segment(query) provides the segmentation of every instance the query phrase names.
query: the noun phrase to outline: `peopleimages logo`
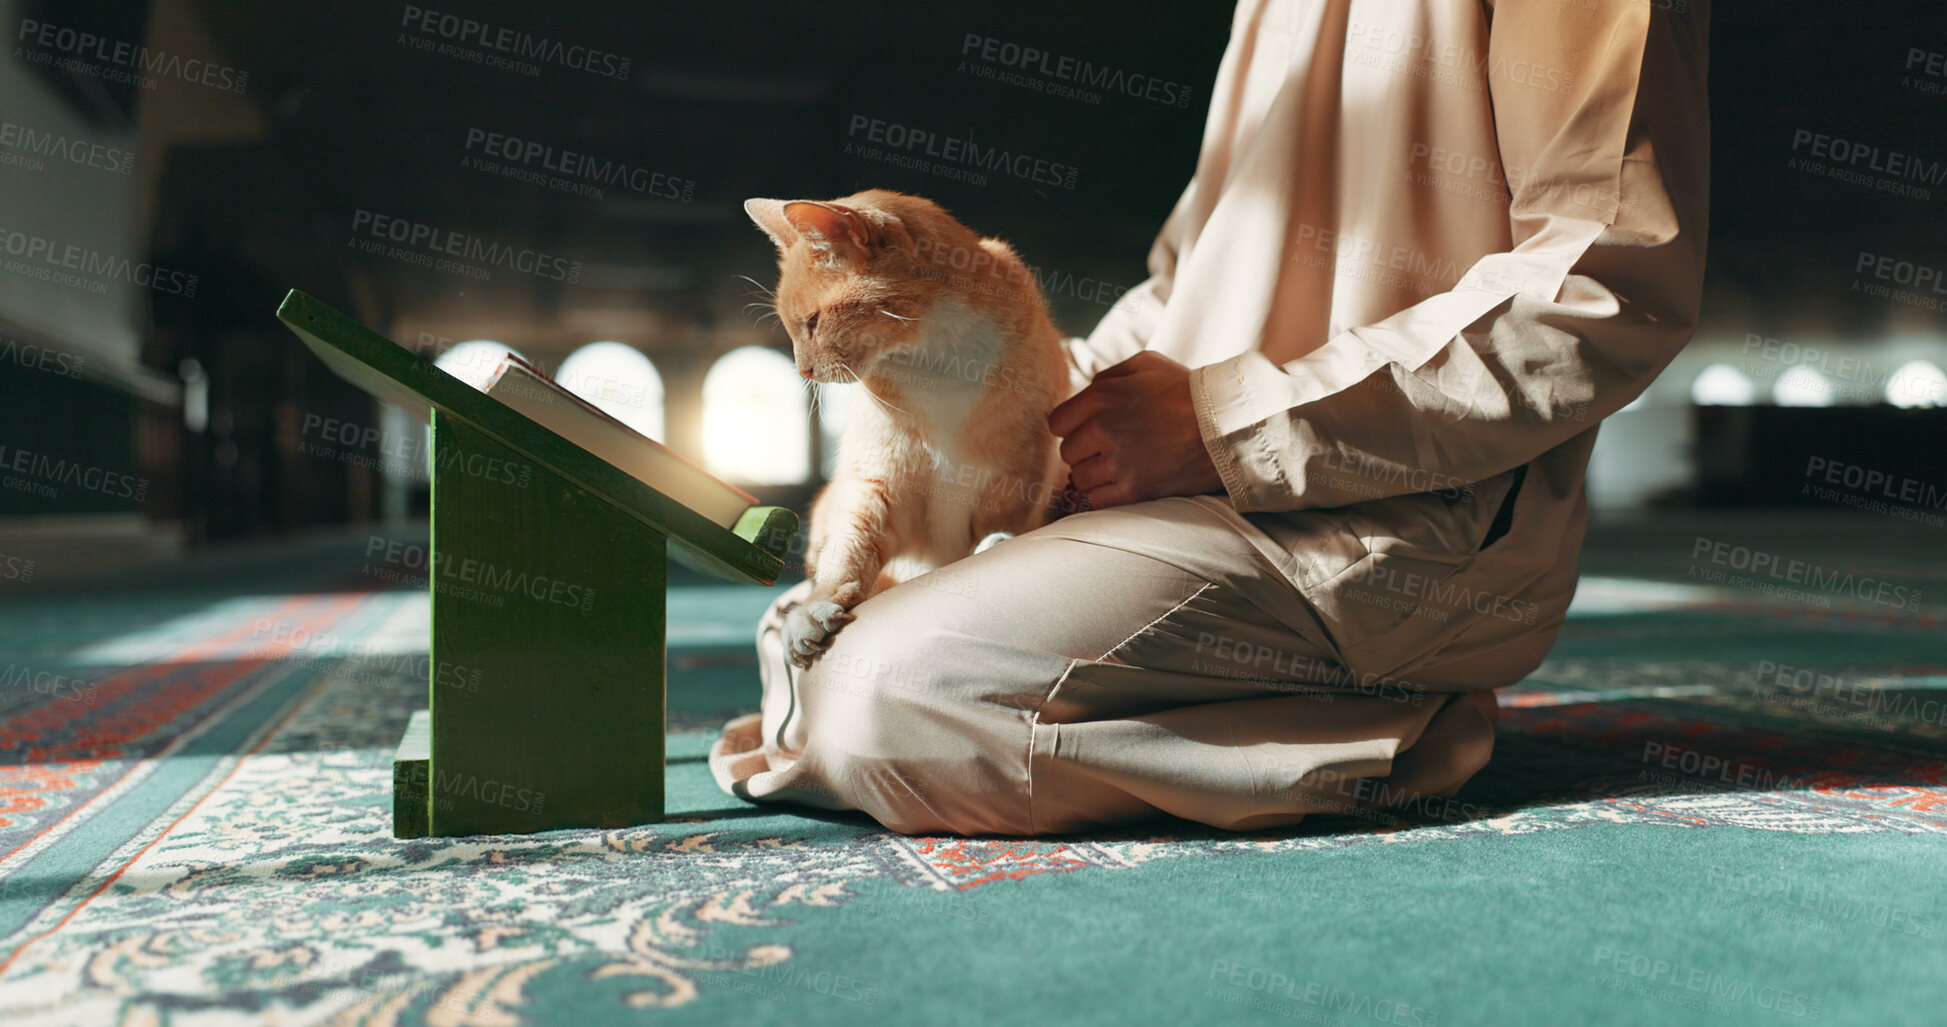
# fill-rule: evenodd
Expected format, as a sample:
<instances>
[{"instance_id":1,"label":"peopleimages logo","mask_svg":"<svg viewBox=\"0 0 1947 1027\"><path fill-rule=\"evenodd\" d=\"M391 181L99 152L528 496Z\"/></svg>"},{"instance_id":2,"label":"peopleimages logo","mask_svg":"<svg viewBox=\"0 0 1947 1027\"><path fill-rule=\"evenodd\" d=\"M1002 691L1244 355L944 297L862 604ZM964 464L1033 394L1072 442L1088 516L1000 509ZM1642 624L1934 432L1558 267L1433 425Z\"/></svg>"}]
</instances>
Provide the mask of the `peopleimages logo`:
<instances>
[{"instance_id":1,"label":"peopleimages logo","mask_svg":"<svg viewBox=\"0 0 1947 1027\"><path fill-rule=\"evenodd\" d=\"M56 281L68 285L91 285L84 278L93 278L97 287L100 279L113 279L166 294L194 298L198 287L198 276L101 252L89 247L66 243L33 234L0 227L0 253L19 259L5 262L5 270L31 278ZM102 293L102 288L90 287L87 291Z\"/></svg>"},{"instance_id":2,"label":"peopleimages logo","mask_svg":"<svg viewBox=\"0 0 1947 1027\"><path fill-rule=\"evenodd\" d=\"M1742 587L1783 584L1830 594L1844 595L1905 610L1918 610L1921 600L1922 590L1899 585L1868 575L1860 575L1722 541L1698 536L1693 546L1690 576L1713 582L1725 579L1723 568L1746 573L1750 577L1733 577L1730 582ZM1787 589L1786 598L1804 598L1794 589ZM1715 567L1706 567L1699 561L1707 561Z\"/></svg>"},{"instance_id":3,"label":"peopleimages logo","mask_svg":"<svg viewBox=\"0 0 1947 1027\"><path fill-rule=\"evenodd\" d=\"M1791 146L1794 153L1807 154L1825 161L1886 175L1895 180L1906 179L1936 187L1947 182L1947 163L1805 129L1795 129ZM1926 190L1901 186L1896 182L1881 184L1879 189L1925 198ZM1805 169L1815 171L1826 170L1820 165ZM1844 177L1835 173L1831 177Z\"/></svg>"},{"instance_id":4,"label":"peopleimages logo","mask_svg":"<svg viewBox=\"0 0 1947 1027\"><path fill-rule=\"evenodd\" d=\"M47 347L0 336L0 363L14 364L21 367L74 378L80 377L86 360L85 356L64 353Z\"/></svg>"},{"instance_id":5,"label":"peopleimages logo","mask_svg":"<svg viewBox=\"0 0 1947 1027\"><path fill-rule=\"evenodd\" d=\"M12 555L0 553L0 580L15 580L23 582L31 582L34 574L35 561Z\"/></svg>"},{"instance_id":6,"label":"peopleimages logo","mask_svg":"<svg viewBox=\"0 0 1947 1027\"><path fill-rule=\"evenodd\" d=\"M855 113L851 118L848 133L854 140L862 135L868 141L888 148L976 169L1007 174L1033 183L1074 189L1078 171L1075 167L980 143L972 139L941 134Z\"/></svg>"},{"instance_id":7,"label":"peopleimages logo","mask_svg":"<svg viewBox=\"0 0 1947 1027\"><path fill-rule=\"evenodd\" d=\"M1391 24L1349 23L1346 33L1349 42L1357 43L1365 52L1352 55L1352 63L1424 78L1439 84L1456 86L1479 92L1486 82L1505 83L1553 92L1566 92L1575 86L1576 78L1572 71L1486 53L1453 44L1437 44L1434 36L1399 29Z\"/></svg>"},{"instance_id":8,"label":"peopleimages logo","mask_svg":"<svg viewBox=\"0 0 1947 1027\"><path fill-rule=\"evenodd\" d=\"M9 487L53 498L58 494L49 483L73 486L114 498L142 501L146 499L149 484L148 479L51 456L47 454L0 444L0 471L27 476L28 481L9 477L3 481Z\"/></svg>"},{"instance_id":9,"label":"peopleimages logo","mask_svg":"<svg viewBox=\"0 0 1947 1027\"><path fill-rule=\"evenodd\" d=\"M592 609L596 593L593 588L459 554L432 551L430 547L372 536L368 541L366 556L412 571L425 572L435 580L436 585L477 584L497 591L580 610L585 613Z\"/></svg>"},{"instance_id":10,"label":"peopleimages logo","mask_svg":"<svg viewBox=\"0 0 1947 1027\"><path fill-rule=\"evenodd\" d=\"M239 93L247 91L248 72L123 41L117 41L96 34L23 17L16 40L26 47L42 48L42 53L25 55L17 51L16 56L26 56L38 63L48 63L52 53L66 54L70 59L67 63L51 62L74 72L112 80L133 82L144 88L153 88L153 82L135 74L116 72L105 74L79 63L86 60L117 68L126 68Z\"/></svg>"},{"instance_id":11,"label":"peopleimages logo","mask_svg":"<svg viewBox=\"0 0 1947 1027\"><path fill-rule=\"evenodd\" d=\"M1763 1010L1814 1021L1821 1018L1823 998L1772 986L1760 986L1751 981L1730 977L1704 967L1689 965L1679 961L1618 949L1610 945L1597 945L1590 964L1624 979L1632 979L1652 987L1662 987L1694 993L1725 1007L1715 1013L1727 1016L1735 1005L1747 1005Z\"/></svg>"},{"instance_id":12,"label":"peopleimages logo","mask_svg":"<svg viewBox=\"0 0 1947 1027\"><path fill-rule=\"evenodd\" d=\"M578 282L582 267L581 262L525 248L517 248L418 222L361 209L355 210L351 225L353 232L372 236L374 244L362 244L357 238L348 241L369 252L389 241L419 252L387 252L389 256L485 280L490 275L482 265L501 266L515 271L570 284Z\"/></svg>"},{"instance_id":13,"label":"peopleimages logo","mask_svg":"<svg viewBox=\"0 0 1947 1027\"><path fill-rule=\"evenodd\" d=\"M458 473L492 482L528 488L534 468L532 464L465 450L457 446L431 446L423 432L396 433L312 413L305 416L297 446L298 453L337 461L354 466L408 473L422 462L435 473Z\"/></svg>"},{"instance_id":14,"label":"peopleimages logo","mask_svg":"<svg viewBox=\"0 0 1947 1027\"><path fill-rule=\"evenodd\" d=\"M99 688L98 683L11 663L4 671L0 671L0 690L19 690L91 706L96 705Z\"/></svg>"},{"instance_id":15,"label":"peopleimages logo","mask_svg":"<svg viewBox=\"0 0 1947 1027\"><path fill-rule=\"evenodd\" d=\"M581 45L540 37L528 32L406 4L400 25L423 36L456 44L446 55L486 63L507 63L517 72L534 75L540 70L533 65L515 66L509 57L558 66L620 81L627 80L632 70L632 59ZM504 56L497 60L488 60L486 54L463 49L469 45Z\"/></svg>"},{"instance_id":16,"label":"peopleimages logo","mask_svg":"<svg viewBox=\"0 0 1947 1027\"><path fill-rule=\"evenodd\" d=\"M1816 478L1829 484L1840 485L1879 497L1907 503L1914 503L1935 509L1947 509L1947 490L1935 484L1821 456L1808 457L1805 474L1807 478Z\"/></svg>"},{"instance_id":17,"label":"peopleimages logo","mask_svg":"<svg viewBox=\"0 0 1947 1027\"><path fill-rule=\"evenodd\" d=\"M1099 104L1099 96L1063 84L1075 83L1095 89L1122 94L1180 108L1188 107L1194 92L1190 86L1065 56L975 33L966 33L963 40L961 56L1015 71L1044 77L1011 80L1007 83L1057 95Z\"/></svg>"},{"instance_id":18,"label":"peopleimages logo","mask_svg":"<svg viewBox=\"0 0 1947 1027\"><path fill-rule=\"evenodd\" d=\"M465 135L465 148L469 154L463 165L508 177L601 198L603 185L687 203L691 201L697 183L619 161L614 161L515 136L470 126ZM503 165L481 160L475 154L496 159Z\"/></svg>"},{"instance_id":19,"label":"peopleimages logo","mask_svg":"<svg viewBox=\"0 0 1947 1027\"><path fill-rule=\"evenodd\" d=\"M42 131L7 120L0 120L0 147L19 152L15 154L0 155L0 163L23 163L32 170L41 170L41 162L25 156L41 157L59 163L69 163L126 175L133 171L135 156L133 151L74 139L60 133Z\"/></svg>"}]
</instances>

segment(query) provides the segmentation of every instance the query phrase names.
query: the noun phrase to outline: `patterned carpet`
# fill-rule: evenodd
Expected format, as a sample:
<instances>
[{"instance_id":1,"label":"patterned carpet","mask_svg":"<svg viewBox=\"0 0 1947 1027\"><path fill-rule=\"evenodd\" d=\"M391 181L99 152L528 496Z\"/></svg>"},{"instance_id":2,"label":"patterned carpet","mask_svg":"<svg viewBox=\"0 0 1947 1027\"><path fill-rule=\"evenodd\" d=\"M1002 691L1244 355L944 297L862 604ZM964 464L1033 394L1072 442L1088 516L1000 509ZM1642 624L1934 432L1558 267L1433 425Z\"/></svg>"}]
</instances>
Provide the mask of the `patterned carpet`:
<instances>
[{"instance_id":1,"label":"patterned carpet","mask_svg":"<svg viewBox=\"0 0 1947 1027\"><path fill-rule=\"evenodd\" d=\"M701 761L714 729L755 697L745 636L769 593L684 580L671 597L671 823L625 830L399 843L389 831L390 755L411 712L424 704L427 599L358 574L357 546L330 540L205 563L197 577L159 573L111 591L33 586L0 598L0 1016L8 1024L992 1023L1285 1022L1416 1025L1527 1022L1937 1023L1947 999L1947 644L1936 604L1903 609L1841 597L1822 606L1685 580L1679 567L1595 555L1567 630L1543 670L1505 695L1495 762L1453 800L1363 819L1320 816L1295 829L1235 836L1175 822L1110 836L1028 842L893 837L858 816L753 809L717 792ZM1901 571L1942 597L1941 568L1915 560ZM1622 564L1646 567L1662 580L1615 575Z\"/></svg>"}]
</instances>

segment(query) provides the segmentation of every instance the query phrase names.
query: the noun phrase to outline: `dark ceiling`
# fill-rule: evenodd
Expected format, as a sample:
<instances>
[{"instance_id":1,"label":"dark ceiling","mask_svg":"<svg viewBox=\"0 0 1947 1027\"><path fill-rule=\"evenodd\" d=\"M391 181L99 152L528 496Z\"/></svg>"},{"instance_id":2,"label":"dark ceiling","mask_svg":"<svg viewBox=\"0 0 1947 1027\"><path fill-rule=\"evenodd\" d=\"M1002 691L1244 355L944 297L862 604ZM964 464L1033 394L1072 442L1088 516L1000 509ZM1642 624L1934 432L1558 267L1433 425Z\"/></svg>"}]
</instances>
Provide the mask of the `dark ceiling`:
<instances>
[{"instance_id":1,"label":"dark ceiling","mask_svg":"<svg viewBox=\"0 0 1947 1027\"><path fill-rule=\"evenodd\" d=\"M241 310L294 284L352 304L367 318L464 337L492 324L511 337L559 334L570 324L650 318L706 328L738 313L749 288L735 276L770 274L768 245L744 220L739 201L751 195L831 197L874 185L927 193L982 231L1006 237L1042 268L1125 287L1141 280L1146 246L1192 169L1209 87L1226 39L1231 4L1141 1L989 4L736 2L531 4L469 0L465 6L350 0L325 4L192 0L223 59L250 72L249 94L269 128L251 144L180 148L170 155L155 244L256 273L229 275ZM1947 98L1901 85L1911 51L1947 51L1947 3L1717 3L1713 18L1713 295L1736 293L1783 305L1816 305L1867 329L1889 306L1846 294L1851 262L1862 249L1943 263L1947 196L1915 201L1837 185L1790 168L1795 131L1831 132L1933 161L1947 161ZM499 273L488 283L347 250L361 209L562 256L584 265L576 285ZM861 116L979 141L1078 169L1073 189L998 176L978 186L847 153L848 127ZM688 202L610 187L601 199L513 181L463 166L470 132L517 137L690 182ZM1013 42L1188 87L1187 107L1110 93L1093 104L980 78L962 64L969 35ZM410 40L445 42L411 25L411 12L426 9L630 59L626 81L547 63L532 77L416 48ZM1059 319L1082 332L1106 309L1100 297L1054 296ZM96 4L64 20L127 24L146 4Z\"/></svg>"},{"instance_id":2,"label":"dark ceiling","mask_svg":"<svg viewBox=\"0 0 1947 1027\"><path fill-rule=\"evenodd\" d=\"M353 254L390 315L405 319L490 317L551 326L564 308L672 312L701 323L736 314L749 288L736 274L769 275L769 244L744 218L740 201L754 195L828 197L877 186L927 193L983 232L1010 238L1043 267L1129 286L1141 280L1148 242L1192 170L1211 78L1227 36L1229 7L1219 4L804 5L783 3L538 5L474 2L454 14L632 59L626 81L545 63L536 78L414 48L405 39L434 37L407 24L402 3L242 4L200 0L208 31L227 60L245 69L271 127L262 143L173 155L162 230L191 225L246 251L273 277L296 286L321 273L319 253L343 261L359 209L582 261L577 285L498 273L487 287L454 275ZM854 117L971 138L1078 170L1072 189L992 174L985 185L970 185L846 153ZM980 79L960 68L969 34L1021 43L1187 86L1187 106L1109 94L1097 105ZM511 136L668 176L643 193L609 186L601 199L518 182L461 166L481 132ZM1101 302L1058 296L1081 332L1106 308ZM653 195L688 182L688 201Z\"/></svg>"}]
</instances>

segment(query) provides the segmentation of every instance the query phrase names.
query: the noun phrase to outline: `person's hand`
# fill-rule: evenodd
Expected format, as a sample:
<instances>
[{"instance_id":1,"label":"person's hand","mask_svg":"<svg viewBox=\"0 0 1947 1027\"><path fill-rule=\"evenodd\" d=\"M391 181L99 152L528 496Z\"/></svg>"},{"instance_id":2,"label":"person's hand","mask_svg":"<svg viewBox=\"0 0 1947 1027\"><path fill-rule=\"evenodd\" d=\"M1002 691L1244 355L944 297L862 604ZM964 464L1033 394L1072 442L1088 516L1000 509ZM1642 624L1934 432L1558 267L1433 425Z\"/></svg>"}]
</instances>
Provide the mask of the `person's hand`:
<instances>
[{"instance_id":1,"label":"person's hand","mask_svg":"<svg viewBox=\"0 0 1947 1027\"><path fill-rule=\"evenodd\" d=\"M1222 481L1203 441L1193 405L1189 368L1161 354L1145 351L1097 374L1088 386L1049 413L1050 431L1061 437L1060 454L1070 469L1069 488L1086 497L1089 507L1100 508L1170 496L1203 494L1223 490Z\"/></svg>"}]
</instances>

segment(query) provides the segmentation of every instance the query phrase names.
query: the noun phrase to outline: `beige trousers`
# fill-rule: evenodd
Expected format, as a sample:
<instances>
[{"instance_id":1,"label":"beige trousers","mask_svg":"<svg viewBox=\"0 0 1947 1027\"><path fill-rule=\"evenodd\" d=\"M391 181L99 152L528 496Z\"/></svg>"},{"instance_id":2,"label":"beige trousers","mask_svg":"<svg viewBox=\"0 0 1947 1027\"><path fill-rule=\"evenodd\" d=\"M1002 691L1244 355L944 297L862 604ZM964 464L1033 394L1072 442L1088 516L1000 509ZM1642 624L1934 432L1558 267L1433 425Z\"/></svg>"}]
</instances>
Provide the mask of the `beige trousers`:
<instances>
[{"instance_id":1,"label":"beige trousers","mask_svg":"<svg viewBox=\"0 0 1947 1027\"><path fill-rule=\"evenodd\" d=\"M1311 813L1359 814L1451 794L1487 763L1493 744L1493 697L1481 687L1478 656L1445 685L1438 660L1416 664L1411 682L1357 676L1333 661L1332 646L1304 599L1248 539L1249 524L1213 498L1178 498L1071 516L883 592L862 604L808 671L793 667L782 654L780 611L805 596L805 584L786 592L760 622L757 641L763 688L761 712L733 720L710 752L710 766L721 787L743 798L863 811L898 832L1018 835L1062 833L1168 814L1228 829L1290 824Z\"/></svg>"}]
</instances>

